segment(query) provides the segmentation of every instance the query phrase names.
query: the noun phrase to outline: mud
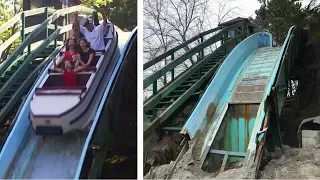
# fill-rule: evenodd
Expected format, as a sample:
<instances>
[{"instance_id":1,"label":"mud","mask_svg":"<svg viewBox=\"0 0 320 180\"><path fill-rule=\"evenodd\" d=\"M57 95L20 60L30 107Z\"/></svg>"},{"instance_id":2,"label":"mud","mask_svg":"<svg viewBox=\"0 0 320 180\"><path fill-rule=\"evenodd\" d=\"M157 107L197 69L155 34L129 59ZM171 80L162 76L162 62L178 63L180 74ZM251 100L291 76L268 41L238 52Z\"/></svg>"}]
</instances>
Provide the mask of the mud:
<instances>
[{"instance_id":1,"label":"mud","mask_svg":"<svg viewBox=\"0 0 320 180\"><path fill-rule=\"evenodd\" d=\"M152 171L151 167L153 167L160 166L164 164L168 164L173 160L175 160L181 150L180 143L182 139L181 135L177 132L176 132L174 133L173 133L162 136L161 140L156 144L150 152L146 153L146 155L144 165L144 171L146 174L149 170Z\"/></svg>"},{"instance_id":2,"label":"mud","mask_svg":"<svg viewBox=\"0 0 320 180\"><path fill-rule=\"evenodd\" d=\"M320 178L320 148L292 148L288 146L283 146L284 153L282 154L281 149L271 153L265 153L262 164L268 163L265 166L260 168L258 179L316 179ZM196 146L198 141L194 141L190 143L190 148L184 156L182 160L178 163L171 178L174 179L254 179L255 171L253 167L244 167L229 169L219 174L205 172L200 169L198 162L194 155L198 152ZM149 171L148 176L145 176L146 179L165 179L169 173L169 169L172 167L173 161L171 164L153 168L151 174ZM264 163L263 161L270 161ZM240 166L242 164L237 164Z\"/></svg>"},{"instance_id":3,"label":"mud","mask_svg":"<svg viewBox=\"0 0 320 180\"><path fill-rule=\"evenodd\" d=\"M210 177L210 173L201 170L200 165L200 159L199 159L195 157L200 157L200 154L201 150L199 145L201 142L196 138L189 142L189 147L188 151L184 154L183 158L178 163L176 167L173 172L172 179L197 179L205 177ZM174 163L173 161L169 164L163 165L155 168L151 168L150 170L144 178L147 179L166 179L169 174Z\"/></svg>"},{"instance_id":4,"label":"mud","mask_svg":"<svg viewBox=\"0 0 320 180\"><path fill-rule=\"evenodd\" d=\"M214 177L215 175L211 173L206 172L201 169L201 162L200 160L201 150L203 146L205 137L208 131L210 126L208 125L207 125L203 131L198 131L193 139L188 142L189 146L188 151L184 154L182 158L177 164L173 171L173 175L169 178L176 179L206 179ZM157 179L166 179L169 174L170 173L167 169L171 169L173 163L175 162L171 162L170 164L154 168L147 173L144 178L147 179L152 179L153 177L157 177ZM209 122L207 124L211 124L214 118L211 118ZM165 169L165 171L169 173L163 173L163 169ZM159 176L157 175L162 174Z\"/></svg>"},{"instance_id":5,"label":"mud","mask_svg":"<svg viewBox=\"0 0 320 180\"><path fill-rule=\"evenodd\" d=\"M155 174L150 177L158 177L158 175L163 173L158 173L153 170L159 168L157 171L162 172L164 167L169 166L170 162L175 160L179 154L182 148L180 144L183 138L184 137L178 132L180 131L172 132L167 131L167 132L162 131L160 135L160 139L153 145L152 149L145 153L144 168L144 175L147 176L147 172L149 174L155 172ZM187 119L191 114L193 109L196 104L194 101L190 101L176 117L163 126L170 127L183 127Z\"/></svg>"}]
</instances>

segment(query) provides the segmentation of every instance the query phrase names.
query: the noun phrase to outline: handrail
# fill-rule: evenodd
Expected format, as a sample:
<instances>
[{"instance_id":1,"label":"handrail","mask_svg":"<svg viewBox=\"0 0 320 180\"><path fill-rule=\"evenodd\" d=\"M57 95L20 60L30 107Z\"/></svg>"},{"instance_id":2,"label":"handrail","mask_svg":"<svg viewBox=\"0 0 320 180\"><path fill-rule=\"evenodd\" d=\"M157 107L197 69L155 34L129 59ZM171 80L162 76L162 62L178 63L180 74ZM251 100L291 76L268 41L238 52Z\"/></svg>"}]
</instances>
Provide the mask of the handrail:
<instances>
[{"instance_id":1,"label":"handrail","mask_svg":"<svg viewBox=\"0 0 320 180\"><path fill-rule=\"evenodd\" d=\"M23 93L23 89L30 86L37 78L39 74L41 74L48 63L50 62L49 57L54 56L59 53L63 46L59 46L42 62L37 66L35 70L32 71L32 72L23 83L15 93L12 98L0 112L0 122L2 122L6 116L14 106L19 100L19 98L22 94ZM8 134L9 134L17 118L16 117L18 116L16 116L13 121L8 132ZM20 112L23 106L20 106L19 111L18 109L17 115ZM25 100L25 98L22 102L22 105ZM3 147L0 147L0 151L1 149Z\"/></svg>"},{"instance_id":2,"label":"handrail","mask_svg":"<svg viewBox=\"0 0 320 180\"><path fill-rule=\"evenodd\" d=\"M24 11L17 14L12 18L8 21L2 25L0 27L0 34L7 30L15 24L20 21L21 21L21 14L24 13L24 16L27 17L40 14L45 12L46 7L41 7L43 8L40 8ZM49 9L48 10L50 9L50 12L54 12L55 10L51 8L47 8Z\"/></svg>"},{"instance_id":3,"label":"handrail","mask_svg":"<svg viewBox=\"0 0 320 180\"><path fill-rule=\"evenodd\" d=\"M77 11L84 12L93 12L97 11L95 10L78 5L79 6L68 7L70 8L61 9L56 11L35 29L28 35L22 43L22 44L19 45L9 57L3 64L0 68L0 74L2 74L10 65L17 57L18 55L22 53L25 48L31 43L34 38L38 35L54 21L58 18L58 17L63 16L66 14L72 13Z\"/></svg>"},{"instance_id":4,"label":"handrail","mask_svg":"<svg viewBox=\"0 0 320 180\"><path fill-rule=\"evenodd\" d=\"M185 72L182 76L177 79L181 80L186 79L199 69L200 69L202 65L206 63L213 57L218 54L219 50L221 50L231 44L244 37L245 36L244 32L243 34L237 36L229 40L217 48L217 50L207 56L201 61L196 63L195 66L190 68L189 71ZM165 87L162 91L155 95L151 98L146 101L143 106L144 112L148 111L149 110L154 107L161 98L168 94L177 87L180 85L178 84L174 84L172 83Z\"/></svg>"},{"instance_id":5,"label":"handrail","mask_svg":"<svg viewBox=\"0 0 320 180\"><path fill-rule=\"evenodd\" d=\"M54 31L45 41L41 43L38 48L29 54L27 58L25 58L25 59L21 65L16 71L8 80L2 87L0 90L0 101L4 95L8 92L10 88L13 84L20 76L28 66L31 60L33 59L41 52L53 41L61 34L62 34L72 29L72 23L71 26L69 25L61 27Z\"/></svg>"},{"instance_id":6,"label":"handrail","mask_svg":"<svg viewBox=\"0 0 320 180\"><path fill-rule=\"evenodd\" d=\"M203 38L204 36L219 30L221 29L221 27L217 27L217 28L212 29L201 33L184 42L162 54L158 56L154 59L151 60L147 62L143 65L143 70L147 69L153 65L157 63L163 59L169 56L173 53L183 48L189 44L199 39L199 38Z\"/></svg>"},{"instance_id":7,"label":"handrail","mask_svg":"<svg viewBox=\"0 0 320 180\"><path fill-rule=\"evenodd\" d=\"M304 45L306 41L305 34L306 30L302 28L294 27L294 26L289 29L284 45L283 45L281 61L279 67L278 73L277 73L275 82L273 86L276 94L276 99L275 97L276 103L276 112L277 116L280 116L281 114L282 107L284 103L284 99L287 94L287 88L283 88L288 86L287 85L287 84L290 79L290 74L295 66L296 64L296 59L298 59L298 54L301 50ZM302 44L301 41L305 41Z\"/></svg>"},{"instance_id":8,"label":"handrail","mask_svg":"<svg viewBox=\"0 0 320 180\"><path fill-rule=\"evenodd\" d=\"M199 39L201 39L201 42L203 42L203 37L214 32L219 31L217 30L225 31L226 29L224 28L223 30L221 26L203 32L197 35L173 48L151 60L143 64L143 70L145 70L157 63L166 58L167 57L171 56L173 53L185 47L189 44L190 44L195 41ZM255 27L257 26L251 22L243 21L239 23L244 23L244 22L248 25Z\"/></svg>"},{"instance_id":9,"label":"handrail","mask_svg":"<svg viewBox=\"0 0 320 180\"><path fill-rule=\"evenodd\" d=\"M199 49L203 49L207 47L220 40L224 33L229 30L246 24L246 22L241 22L225 28L221 31L203 42L195 47L191 49L187 52L186 53L170 62L165 66L163 68L144 79L143 87L144 89L150 85L155 81L166 74L166 73L185 61L189 58L195 54L199 52Z\"/></svg>"},{"instance_id":10,"label":"handrail","mask_svg":"<svg viewBox=\"0 0 320 180\"><path fill-rule=\"evenodd\" d=\"M25 28L25 18L28 17L41 14L42 13L46 14L46 16L50 13L54 12L55 10L51 8L43 7L44 8L40 8L24 11L17 14L12 18L1 26L0 29L0 34L8 30L9 30L9 28L13 26L17 23L19 22L21 23L21 27L18 27L18 32L17 32L9 37L5 42L0 45L0 56L4 50L5 51L13 42L14 42L21 37L23 42L23 40L24 36L29 33L32 32L33 29L30 27L35 27L33 26L29 27L29 28Z\"/></svg>"},{"instance_id":11,"label":"handrail","mask_svg":"<svg viewBox=\"0 0 320 180\"><path fill-rule=\"evenodd\" d=\"M21 36L21 32L17 32L13 35L3 43L1 44L0 45L0 54L11 44L17 39ZM37 25L31 26L27 28L25 28L24 33L25 34L27 34L33 31L39 26L40 26L39 24ZM49 24L48 29L54 30L55 28L55 26L54 25L50 25ZM59 25L58 27L60 27Z\"/></svg>"},{"instance_id":12,"label":"handrail","mask_svg":"<svg viewBox=\"0 0 320 180\"><path fill-rule=\"evenodd\" d=\"M12 18L1 26L0 29L0 34L4 32L9 30L10 27L15 26L18 22L21 25L17 27L17 32L10 36L6 41L1 44L0 45L0 55L18 39L21 38L22 42L24 40L25 36L26 35L34 30L34 27L38 25L25 28L25 18L30 16L39 15L43 13L46 18L50 14L48 13L52 13L56 10L51 8L45 7L41 8L40 8L24 11L17 14ZM4 56L2 60L3 61L7 60L7 56ZM30 54L31 49L31 45L30 44L28 50ZM3 65L2 63L1 66Z\"/></svg>"}]
</instances>

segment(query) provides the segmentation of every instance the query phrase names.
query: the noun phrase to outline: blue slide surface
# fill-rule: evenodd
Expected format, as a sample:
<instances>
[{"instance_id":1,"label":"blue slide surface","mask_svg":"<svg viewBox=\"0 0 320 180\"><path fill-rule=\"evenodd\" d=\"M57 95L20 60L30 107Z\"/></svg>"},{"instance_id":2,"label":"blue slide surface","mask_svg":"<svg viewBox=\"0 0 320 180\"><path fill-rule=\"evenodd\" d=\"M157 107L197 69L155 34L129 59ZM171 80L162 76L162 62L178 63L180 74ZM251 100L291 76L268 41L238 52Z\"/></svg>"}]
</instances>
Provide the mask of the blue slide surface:
<instances>
[{"instance_id":1,"label":"blue slide surface","mask_svg":"<svg viewBox=\"0 0 320 180\"><path fill-rule=\"evenodd\" d=\"M289 41L293 28L291 28L285 41L283 47L272 47L272 34L265 32L260 32L252 35L244 40L233 49L219 69L214 78L210 83L202 97L180 133L188 135L192 139L199 136L202 140L200 146L201 151L199 159L202 165L209 153L238 154L239 157L251 159L254 157L256 145L256 136L259 132L265 115L265 110L264 106L279 68L280 63L284 54L284 50ZM245 119L250 115L249 120Z\"/></svg>"}]
</instances>

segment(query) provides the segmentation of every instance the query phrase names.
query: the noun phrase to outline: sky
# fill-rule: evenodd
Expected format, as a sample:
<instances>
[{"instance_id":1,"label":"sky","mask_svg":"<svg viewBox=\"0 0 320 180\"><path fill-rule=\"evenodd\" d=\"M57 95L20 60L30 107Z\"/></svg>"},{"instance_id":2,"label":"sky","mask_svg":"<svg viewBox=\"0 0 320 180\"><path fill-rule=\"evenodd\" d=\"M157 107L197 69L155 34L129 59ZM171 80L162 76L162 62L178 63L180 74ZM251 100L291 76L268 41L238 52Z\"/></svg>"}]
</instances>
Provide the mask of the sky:
<instances>
[{"instance_id":1,"label":"sky","mask_svg":"<svg viewBox=\"0 0 320 180\"><path fill-rule=\"evenodd\" d=\"M239 16L248 17L250 16L254 18L255 16L255 10L259 9L260 5L260 3L256 0L231 0L234 2L231 2L233 7L239 7L241 10ZM306 6L310 1L311 0L301 0L303 6Z\"/></svg>"},{"instance_id":2,"label":"sky","mask_svg":"<svg viewBox=\"0 0 320 180\"><path fill-rule=\"evenodd\" d=\"M255 16L255 10L259 9L261 4L256 0L234 0L234 2L232 2L232 6L237 7L238 7L242 10L239 12L241 16L245 17L249 17L250 16L254 18Z\"/></svg>"}]
</instances>

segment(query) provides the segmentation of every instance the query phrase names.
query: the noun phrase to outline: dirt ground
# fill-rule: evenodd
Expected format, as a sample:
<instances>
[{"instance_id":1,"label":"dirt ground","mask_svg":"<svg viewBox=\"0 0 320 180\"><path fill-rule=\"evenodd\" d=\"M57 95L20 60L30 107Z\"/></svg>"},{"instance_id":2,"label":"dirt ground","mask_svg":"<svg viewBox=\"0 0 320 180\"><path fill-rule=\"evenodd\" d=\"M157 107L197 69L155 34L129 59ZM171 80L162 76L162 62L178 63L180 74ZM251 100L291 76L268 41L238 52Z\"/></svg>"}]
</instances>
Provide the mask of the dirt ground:
<instances>
[{"instance_id":1,"label":"dirt ground","mask_svg":"<svg viewBox=\"0 0 320 180\"><path fill-rule=\"evenodd\" d=\"M265 166L260 169L259 174L259 179L316 179L320 178L320 148L305 149L303 148L291 148L288 146L283 146L284 154L282 154L280 150L270 153L266 153L270 160ZM213 173L208 173L201 170L199 168L197 165L197 160L191 156L195 151L191 144L190 148L184 156L182 160L177 165L171 178L175 179L244 179L251 178L254 173L253 169L249 169L242 167L234 169L230 169L224 172L217 175ZM160 166L161 167L152 168L150 172L145 176L145 179L165 179L169 173L174 161L169 164Z\"/></svg>"}]
</instances>

